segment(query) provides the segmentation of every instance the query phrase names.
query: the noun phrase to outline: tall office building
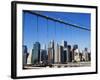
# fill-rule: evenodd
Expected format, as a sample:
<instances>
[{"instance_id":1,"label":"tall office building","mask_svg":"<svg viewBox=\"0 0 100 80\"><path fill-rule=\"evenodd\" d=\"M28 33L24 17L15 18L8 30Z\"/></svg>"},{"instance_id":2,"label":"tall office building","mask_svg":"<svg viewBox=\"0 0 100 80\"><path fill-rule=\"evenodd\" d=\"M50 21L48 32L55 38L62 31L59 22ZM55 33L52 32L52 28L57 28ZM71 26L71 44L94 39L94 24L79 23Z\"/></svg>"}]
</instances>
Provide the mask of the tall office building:
<instances>
[{"instance_id":1,"label":"tall office building","mask_svg":"<svg viewBox=\"0 0 100 80\"><path fill-rule=\"evenodd\" d=\"M73 47L74 50L78 49L78 45L76 43Z\"/></svg>"},{"instance_id":2,"label":"tall office building","mask_svg":"<svg viewBox=\"0 0 100 80\"><path fill-rule=\"evenodd\" d=\"M82 51L81 49L79 54L80 56L80 61L83 61L82 56L83 56Z\"/></svg>"},{"instance_id":3,"label":"tall office building","mask_svg":"<svg viewBox=\"0 0 100 80\"><path fill-rule=\"evenodd\" d=\"M68 51L67 56L67 60L68 62L72 62L72 54L73 56L71 49L71 45L68 45L67 48Z\"/></svg>"},{"instance_id":4,"label":"tall office building","mask_svg":"<svg viewBox=\"0 0 100 80\"><path fill-rule=\"evenodd\" d=\"M63 46L60 45L60 52L59 50L61 58L61 63L64 63L64 55L63 50Z\"/></svg>"},{"instance_id":5,"label":"tall office building","mask_svg":"<svg viewBox=\"0 0 100 80\"><path fill-rule=\"evenodd\" d=\"M54 63L54 56L53 49L52 48L48 48L48 63L50 64Z\"/></svg>"},{"instance_id":6,"label":"tall office building","mask_svg":"<svg viewBox=\"0 0 100 80\"><path fill-rule=\"evenodd\" d=\"M68 50L69 49L65 48L63 50L63 57L64 55L63 59L63 63L67 63L68 55Z\"/></svg>"},{"instance_id":7,"label":"tall office building","mask_svg":"<svg viewBox=\"0 0 100 80\"><path fill-rule=\"evenodd\" d=\"M79 62L80 60L80 53L79 49L75 49L74 54L74 61Z\"/></svg>"},{"instance_id":8,"label":"tall office building","mask_svg":"<svg viewBox=\"0 0 100 80\"><path fill-rule=\"evenodd\" d=\"M28 53L27 46L25 45L23 45L23 65L27 64Z\"/></svg>"},{"instance_id":9,"label":"tall office building","mask_svg":"<svg viewBox=\"0 0 100 80\"><path fill-rule=\"evenodd\" d=\"M42 62L43 63L47 63L47 51L42 49L41 52L41 56L40 57L42 58L40 58Z\"/></svg>"},{"instance_id":10,"label":"tall office building","mask_svg":"<svg viewBox=\"0 0 100 80\"><path fill-rule=\"evenodd\" d=\"M88 60L91 61L91 50L88 50Z\"/></svg>"},{"instance_id":11,"label":"tall office building","mask_svg":"<svg viewBox=\"0 0 100 80\"><path fill-rule=\"evenodd\" d=\"M59 44L58 51L58 63L61 63L61 51L62 53L61 48Z\"/></svg>"},{"instance_id":12,"label":"tall office building","mask_svg":"<svg viewBox=\"0 0 100 80\"><path fill-rule=\"evenodd\" d=\"M59 57L60 59L59 48L59 44L57 42L55 45L55 54L54 59L54 63L60 63Z\"/></svg>"},{"instance_id":13,"label":"tall office building","mask_svg":"<svg viewBox=\"0 0 100 80\"><path fill-rule=\"evenodd\" d=\"M54 56L55 52L54 47L54 40L51 40L48 46L48 61L51 65L52 62L53 65L54 61Z\"/></svg>"},{"instance_id":14,"label":"tall office building","mask_svg":"<svg viewBox=\"0 0 100 80\"><path fill-rule=\"evenodd\" d=\"M49 48L53 48L54 50L54 40L51 40L48 45Z\"/></svg>"},{"instance_id":15,"label":"tall office building","mask_svg":"<svg viewBox=\"0 0 100 80\"><path fill-rule=\"evenodd\" d=\"M68 54L67 49L67 41L62 40L62 42L63 52L61 54L61 61L62 63L66 63L67 61L67 52Z\"/></svg>"},{"instance_id":16,"label":"tall office building","mask_svg":"<svg viewBox=\"0 0 100 80\"><path fill-rule=\"evenodd\" d=\"M45 62L47 58L47 54L46 45L44 43L42 46L41 44L40 56L40 63L44 63Z\"/></svg>"},{"instance_id":17,"label":"tall office building","mask_svg":"<svg viewBox=\"0 0 100 80\"><path fill-rule=\"evenodd\" d=\"M27 64L32 64L32 50L30 50L29 55L27 59Z\"/></svg>"},{"instance_id":18,"label":"tall office building","mask_svg":"<svg viewBox=\"0 0 100 80\"><path fill-rule=\"evenodd\" d=\"M84 50L85 61L89 61L89 56L88 49L86 47Z\"/></svg>"},{"instance_id":19,"label":"tall office building","mask_svg":"<svg viewBox=\"0 0 100 80\"><path fill-rule=\"evenodd\" d=\"M27 47L26 45L23 45L23 53L27 53L28 52Z\"/></svg>"},{"instance_id":20,"label":"tall office building","mask_svg":"<svg viewBox=\"0 0 100 80\"><path fill-rule=\"evenodd\" d=\"M62 40L62 46L65 48L67 48L67 41Z\"/></svg>"},{"instance_id":21,"label":"tall office building","mask_svg":"<svg viewBox=\"0 0 100 80\"><path fill-rule=\"evenodd\" d=\"M35 42L34 46L33 44L32 55L32 64L39 64L40 62L40 43L39 42Z\"/></svg>"},{"instance_id":22,"label":"tall office building","mask_svg":"<svg viewBox=\"0 0 100 80\"><path fill-rule=\"evenodd\" d=\"M91 53L88 53L88 61L91 61Z\"/></svg>"},{"instance_id":23,"label":"tall office building","mask_svg":"<svg viewBox=\"0 0 100 80\"><path fill-rule=\"evenodd\" d=\"M78 45L76 43L74 46L73 44L72 55L72 62L76 61L75 60L75 50L78 49Z\"/></svg>"}]
</instances>

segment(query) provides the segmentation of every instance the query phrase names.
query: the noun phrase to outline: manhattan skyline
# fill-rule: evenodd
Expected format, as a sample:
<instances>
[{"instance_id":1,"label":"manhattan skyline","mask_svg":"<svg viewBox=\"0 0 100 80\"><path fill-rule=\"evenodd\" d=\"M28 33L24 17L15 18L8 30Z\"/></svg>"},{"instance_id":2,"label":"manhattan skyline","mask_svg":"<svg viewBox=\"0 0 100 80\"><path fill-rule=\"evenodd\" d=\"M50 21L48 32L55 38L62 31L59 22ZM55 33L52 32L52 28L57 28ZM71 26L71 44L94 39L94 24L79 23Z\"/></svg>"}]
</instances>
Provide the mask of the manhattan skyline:
<instances>
[{"instance_id":1,"label":"manhattan skyline","mask_svg":"<svg viewBox=\"0 0 100 80\"><path fill-rule=\"evenodd\" d=\"M47 68L45 67L79 67L90 66L91 64L91 51L88 50L88 48L83 48L85 49L81 52L78 46L78 44L76 44L72 46L70 44L68 45L67 41L62 41L62 44L60 44L56 43L53 39L53 41L50 41L48 44L47 49L45 45L43 49L41 49L41 45L40 42L35 42L33 45L33 49L32 47L31 53L29 52L28 51L27 45L23 45L23 69L28 69L26 68L32 69L33 67L33 69L37 67L37 69L41 67L43 68L43 67Z\"/></svg>"}]
</instances>

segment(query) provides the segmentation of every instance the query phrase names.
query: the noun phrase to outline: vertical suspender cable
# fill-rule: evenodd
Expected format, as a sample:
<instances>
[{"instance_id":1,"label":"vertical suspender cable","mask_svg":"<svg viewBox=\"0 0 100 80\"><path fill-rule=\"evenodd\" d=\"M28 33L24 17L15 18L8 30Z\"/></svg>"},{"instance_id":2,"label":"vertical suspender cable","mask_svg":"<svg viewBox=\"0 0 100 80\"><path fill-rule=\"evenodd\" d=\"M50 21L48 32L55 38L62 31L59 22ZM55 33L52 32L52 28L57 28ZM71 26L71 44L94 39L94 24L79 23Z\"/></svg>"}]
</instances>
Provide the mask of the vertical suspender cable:
<instances>
[{"instance_id":1,"label":"vertical suspender cable","mask_svg":"<svg viewBox=\"0 0 100 80\"><path fill-rule=\"evenodd\" d=\"M60 23L61 35L61 40L63 40L63 27L62 29L63 25L64 24Z\"/></svg>"},{"instance_id":2,"label":"vertical suspender cable","mask_svg":"<svg viewBox=\"0 0 100 80\"><path fill-rule=\"evenodd\" d=\"M54 37L56 43L56 23L55 21L54 29L55 33L54 31Z\"/></svg>"},{"instance_id":3,"label":"vertical suspender cable","mask_svg":"<svg viewBox=\"0 0 100 80\"><path fill-rule=\"evenodd\" d=\"M39 34L38 36L38 25L39 27L38 22L38 15L36 16L37 18L37 43L39 41L38 38Z\"/></svg>"},{"instance_id":4,"label":"vertical suspender cable","mask_svg":"<svg viewBox=\"0 0 100 80\"><path fill-rule=\"evenodd\" d=\"M48 23L48 19L46 17L47 23L47 41L48 39L48 26L49 28Z\"/></svg>"},{"instance_id":5,"label":"vertical suspender cable","mask_svg":"<svg viewBox=\"0 0 100 80\"><path fill-rule=\"evenodd\" d=\"M49 28L48 23L48 19L46 17L47 25L46 24L47 28L46 38L47 42L46 40L47 45L45 46L48 46L48 40L49 42L48 37L48 26Z\"/></svg>"},{"instance_id":6,"label":"vertical suspender cable","mask_svg":"<svg viewBox=\"0 0 100 80\"><path fill-rule=\"evenodd\" d=\"M62 32L61 30L62 34L62 40L64 40L63 37L64 36L63 33L63 24L62 24L61 28Z\"/></svg>"}]
</instances>

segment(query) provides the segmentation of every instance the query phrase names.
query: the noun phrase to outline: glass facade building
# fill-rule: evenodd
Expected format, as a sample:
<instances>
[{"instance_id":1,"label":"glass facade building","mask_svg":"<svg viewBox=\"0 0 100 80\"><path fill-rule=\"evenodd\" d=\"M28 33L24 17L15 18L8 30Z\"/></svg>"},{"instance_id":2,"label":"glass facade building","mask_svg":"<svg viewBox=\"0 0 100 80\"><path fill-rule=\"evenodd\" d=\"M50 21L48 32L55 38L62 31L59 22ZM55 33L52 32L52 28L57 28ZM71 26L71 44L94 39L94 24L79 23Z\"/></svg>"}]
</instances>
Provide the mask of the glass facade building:
<instances>
[{"instance_id":1,"label":"glass facade building","mask_svg":"<svg viewBox=\"0 0 100 80\"><path fill-rule=\"evenodd\" d=\"M33 44L32 55L32 64L39 64L40 62L40 43L39 42L35 42L34 46Z\"/></svg>"},{"instance_id":2,"label":"glass facade building","mask_svg":"<svg viewBox=\"0 0 100 80\"><path fill-rule=\"evenodd\" d=\"M25 45L23 45L23 65L26 65L27 63L28 53L27 46Z\"/></svg>"}]
</instances>

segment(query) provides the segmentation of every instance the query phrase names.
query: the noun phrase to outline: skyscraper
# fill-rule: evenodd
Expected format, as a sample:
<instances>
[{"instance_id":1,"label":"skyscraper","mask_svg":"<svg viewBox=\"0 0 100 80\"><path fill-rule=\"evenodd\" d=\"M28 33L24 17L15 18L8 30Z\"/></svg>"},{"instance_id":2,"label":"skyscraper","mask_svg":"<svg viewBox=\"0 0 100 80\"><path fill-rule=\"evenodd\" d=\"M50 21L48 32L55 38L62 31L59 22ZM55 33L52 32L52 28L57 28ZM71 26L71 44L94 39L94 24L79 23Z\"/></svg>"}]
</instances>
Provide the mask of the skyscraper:
<instances>
[{"instance_id":1,"label":"skyscraper","mask_svg":"<svg viewBox=\"0 0 100 80\"><path fill-rule=\"evenodd\" d=\"M25 45L23 45L23 53L27 53L27 46Z\"/></svg>"},{"instance_id":2,"label":"skyscraper","mask_svg":"<svg viewBox=\"0 0 100 80\"><path fill-rule=\"evenodd\" d=\"M72 62L72 56L71 45L68 45L67 48L68 51L67 56L67 60L68 62Z\"/></svg>"},{"instance_id":3,"label":"skyscraper","mask_svg":"<svg viewBox=\"0 0 100 80\"><path fill-rule=\"evenodd\" d=\"M41 52L41 59L42 63L46 63L47 57L47 51L42 49Z\"/></svg>"},{"instance_id":4,"label":"skyscraper","mask_svg":"<svg viewBox=\"0 0 100 80\"><path fill-rule=\"evenodd\" d=\"M78 45L76 43L73 47L74 50L78 49Z\"/></svg>"},{"instance_id":5,"label":"skyscraper","mask_svg":"<svg viewBox=\"0 0 100 80\"><path fill-rule=\"evenodd\" d=\"M88 50L88 60L91 61L91 52L92 51Z\"/></svg>"},{"instance_id":6,"label":"skyscraper","mask_svg":"<svg viewBox=\"0 0 100 80\"><path fill-rule=\"evenodd\" d=\"M27 46L25 45L23 45L23 65L27 64L28 53Z\"/></svg>"},{"instance_id":7,"label":"skyscraper","mask_svg":"<svg viewBox=\"0 0 100 80\"><path fill-rule=\"evenodd\" d=\"M67 52L68 54L67 47L67 41L62 40L62 42L63 52L61 54L61 61L62 63L66 63L67 61Z\"/></svg>"},{"instance_id":8,"label":"skyscraper","mask_svg":"<svg viewBox=\"0 0 100 80\"><path fill-rule=\"evenodd\" d=\"M82 51L81 49L79 54L80 56L80 61L83 61L82 56L83 56Z\"/></svg>"},{"instance_id":9,"label":"skyscraper","mask_svg":"<svg viewBox=\"0 0 100 80\"><path fill-rule=\"evenodd\" d=\"M54 63L54 56L53 49L52 48L48 48L48 63L50 64Z\"/></svg>"},{"instance_id":10,"label":"skyscraper","mask_svg":"<svg viewBox=\"0 0 100 80\"><path fill-rule=\"evenodd\" d=\"M64 63L64 55L63 50L63 46L60 45L60 53L61 59L61 63Z\"/></svg>"},{"instance_id":11,"label":"skyscraper","mask_svg":"<svg viewBox=\"0 0 100 80\"><path fill-rule=\"evenodd\" d=\"M32 64L32 50L30 50L29 55L27 59L27 64Z\"/></svg>"},{"instance_id":12,"label":"skyscraper","mask_svg":"<svg viewBox=\"0 0 100 80\"><path fill-rule=\"evenodd\" d=\"M86 47L84 50L85 61L89 61L89 56L88 49Z\"/></svg>"},{"instance_id":13,"label":"skyscraper","mask_svg":"<svg viewBox=\"0 0 100 80\"><path fill-rule=\"evenodd\" d=\"M67 48L67 41L62 40L62 46L65 48Z\"/></svg>"},{"instance_id":14,"label":"skyscraper","mask_svg":"<svg viewBox=\"0 0 100 80\"><path fill-rule=\"evenodd\" d=\"M68 52L67 48L64 48L63 51L63 57L64 55L63 59L63 63L67 63L68 56Z\"/></svg>"},{"instance_id":15,"label":"skyscraper","mask_svg":"<svg viewBox=\"0 0 100 80\"><path fill-rule=\"evenodd\" d=\"M75 50L78 49L78 45L76 43L74 46L73 44L72 55L72 62L76 61L75 60Z\"/></svg>"},{"instance_id":16,"label":"skyscraper","mask_svg":"<svg viewBox=\"0 0 100 80\"><path fill-rule=\"evenodd\" d=\"M35 42L34 46L33 44L32 55L32 64L39 64L40 62L40 43L39 42Z\"/></svg>"},{"instance_id":17,"label":"skyscraper","mask_svg":"<svg viewBox=\"0 0 100 80\"><path fill-rule=\"evenodd\" d=\"M55 45L55 54L54 59L54 63L60 63L59 56L60 58L59 49L59 44L57 42Z\"/></svg>"},{"instance_id":18,"label":"skyscraper","mask_svg":"<svg viewBox=\"0 0 100 80\"><path fill-rule=\"evenodd\" d=\"M54 52L55 54L54 45L54 40L51 40L48 46L48 62L50 63L54 63Z\"/></svg>"},{"instance_id":19,"label":"skyscraper","mask_svg":"<svg viewBox=\"0 0 100 80\"><path fill-rule=\"evenodd\" d=\"M51 40L48 45L49 48L53 48L54 50L54 40Z\"/></svg>"},{"instance_id":20,"label":"skyscraper","mask_svg":"<svg viewBox=\"0 0 100 80\"><path fill-rule=\"evenodd\" d=\"M80 52L78 48L78 45L74 45L73 47L74 51L74 61L79 62L80 60Z\"/></svg>"}]
</instances>

